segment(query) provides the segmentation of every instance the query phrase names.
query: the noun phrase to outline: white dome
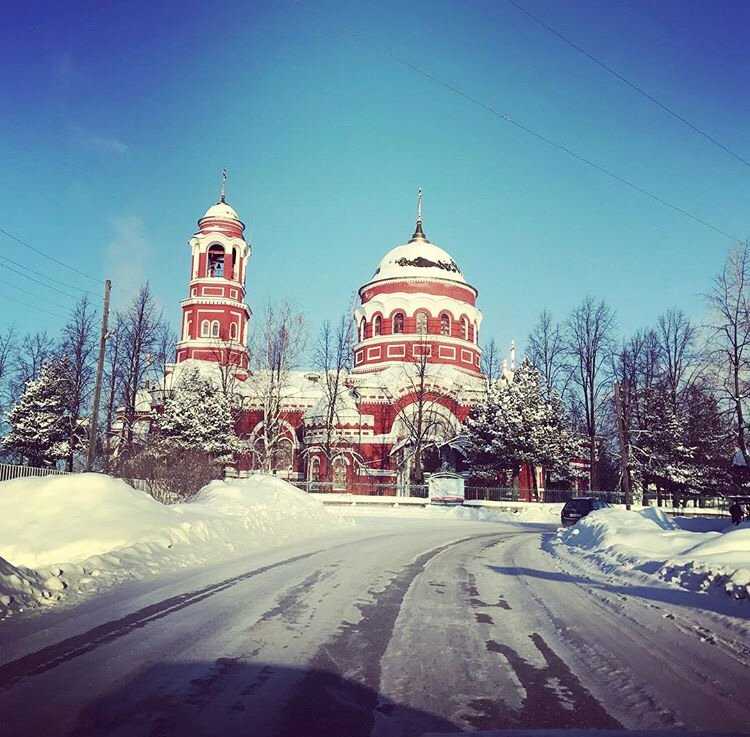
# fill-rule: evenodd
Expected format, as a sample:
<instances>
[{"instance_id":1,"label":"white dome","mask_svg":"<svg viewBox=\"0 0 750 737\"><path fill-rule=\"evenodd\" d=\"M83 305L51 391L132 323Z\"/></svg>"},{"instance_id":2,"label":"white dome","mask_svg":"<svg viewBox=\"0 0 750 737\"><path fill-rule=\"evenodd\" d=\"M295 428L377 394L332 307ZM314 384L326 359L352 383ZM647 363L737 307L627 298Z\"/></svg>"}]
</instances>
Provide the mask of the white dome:
<instances>
[{"instance_id":1,"label":"white dome","mask_svg":"<svg viewBox=\"0 0 750 737\"><path fill-rule=\"evenodd\" d=\"M408 277L435 278L467 283L459 267L449 254L441 248L423 238L416 238L406 244L395 247L383 257L371 281L378 281L387 279Z\"/></svg>"},{"instance_id":2,"label":"white dome","mask_svg":"<svg viewBox=\"0 0 750 737\"><path fill-rule=\"evenodd\" d=\"M209 207L202 219L205 218L216 218L240 222L240 219L236 211L229 205L225 202L220 202Z\"/></svg>"}]
</instances>

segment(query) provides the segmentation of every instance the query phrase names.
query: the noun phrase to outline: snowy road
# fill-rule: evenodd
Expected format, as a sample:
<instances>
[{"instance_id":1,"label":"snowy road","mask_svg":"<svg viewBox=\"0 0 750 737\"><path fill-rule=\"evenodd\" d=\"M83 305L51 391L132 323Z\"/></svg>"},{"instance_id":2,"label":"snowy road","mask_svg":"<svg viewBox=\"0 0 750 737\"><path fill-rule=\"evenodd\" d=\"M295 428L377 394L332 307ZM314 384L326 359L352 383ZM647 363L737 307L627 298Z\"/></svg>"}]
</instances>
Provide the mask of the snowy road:
<instances>
[{"instance_id":1,"label":"snowy road","mask_svg":"<svg viewBox=\"0 0 750 737\"><path fill-rule=\"evenodd\" d=\"M479 729L550 727L719 729L741 734L750 730L750 651L739 619L664 595L663 588L631 585L614 578L591 579L576 571L574 563L556 560L541 548L545 526L399 519L361 519L357 529L155 583L124 586L74 608L0 623L0 732L4 735L166 735L390 736Z\"/></svg>"}]
</instances>

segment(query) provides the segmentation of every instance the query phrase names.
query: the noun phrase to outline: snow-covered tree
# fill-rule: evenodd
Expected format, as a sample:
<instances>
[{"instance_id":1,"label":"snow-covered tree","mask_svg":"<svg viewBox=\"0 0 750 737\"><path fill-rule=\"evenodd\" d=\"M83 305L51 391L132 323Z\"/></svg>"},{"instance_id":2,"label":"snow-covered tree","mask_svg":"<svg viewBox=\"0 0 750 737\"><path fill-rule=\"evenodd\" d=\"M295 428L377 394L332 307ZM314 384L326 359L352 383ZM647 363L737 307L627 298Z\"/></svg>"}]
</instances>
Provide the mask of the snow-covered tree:
<instances>
[{"instance_id":1,"label":"snow-covered tree","mask_svg":"<svg viewBox=\"0 0 750 737\"><path fill-rule=\"evenodd\" d=\"M47 363L42 366L37 377L27 381L23 393L8 415L10 430L3 440L4 447L25 457L29 465L36 466L51 465L68 455L70 431L69 402L70 386L69 371L64 361L55 360Z\"/></svg>"},{"instance_id":2,"label":"snow-covered tree","mask_svg":"<svg viewBox=\"0 0 750 737\"><path fill-rule=\"evenodd\" d=\"M542 466L559 477L569 477L571 470L571 461L584 453L580 440L567 428L562 403L554 390L548 395L539 372L527 359L514 373L512 381L502 378L490 386L486 399L471 412L463 427L469 453L476 465L487 470L516 473L521 465Z\"/></svg>"},{"instance_id":3,"label":"snow-covered tree","mask_svg":"<svg viewBox=\"0 0 750 737\"><path fill-rule=\"evenodd\" d=\"M212 380L201 376L198 367L182 372L174 389L166 399L163 412L156 419L155 428L162 444L167 448L182 450L200 451L214 457L226 455L238 450L239 442L235 432L230 398Z\"/></svg>"}]
</instances>

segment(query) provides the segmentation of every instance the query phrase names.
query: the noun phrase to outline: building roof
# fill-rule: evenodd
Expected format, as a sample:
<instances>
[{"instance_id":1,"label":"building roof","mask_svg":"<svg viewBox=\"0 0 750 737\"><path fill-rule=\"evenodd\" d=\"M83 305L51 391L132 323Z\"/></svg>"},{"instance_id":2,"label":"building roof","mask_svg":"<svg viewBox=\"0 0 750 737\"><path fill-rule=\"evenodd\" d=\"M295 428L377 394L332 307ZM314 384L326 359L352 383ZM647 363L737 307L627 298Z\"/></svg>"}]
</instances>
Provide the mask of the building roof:
<instances>
[{"instance_id":1,"label":"building roof","mask_svg":"<svg viewBox=\"0 0 750 737\"><path fill-rule=\"evenodd\" d=\"M465 284L466 281L460 268L451 256L443 249L427 240L421 229L421 223L418 223L417 231L409 242L391 249L381 260L370 283L395 278L435 278L454 281Z\"/></svg>"},{"instance_id":2,"label":"building roof","mask_svg":"<svg viewBox=\"0 0 750 737\"><path fill-rule=\"evenodd\" d=\"M241 222L237 212L229 204L222 200L208 208L202 219L207 218L216 218Z\"/></svg>"}]
</instances>

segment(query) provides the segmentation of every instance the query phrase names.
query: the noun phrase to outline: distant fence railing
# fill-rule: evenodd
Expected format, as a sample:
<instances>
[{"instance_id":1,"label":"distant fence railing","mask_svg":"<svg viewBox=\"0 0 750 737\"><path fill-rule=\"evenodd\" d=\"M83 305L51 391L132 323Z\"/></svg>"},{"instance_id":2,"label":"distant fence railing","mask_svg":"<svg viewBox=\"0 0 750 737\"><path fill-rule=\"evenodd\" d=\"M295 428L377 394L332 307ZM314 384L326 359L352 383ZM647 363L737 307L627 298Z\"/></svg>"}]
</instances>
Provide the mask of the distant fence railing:
<instances>
[{"instance_id":1,"label":"distant fence railing","mask_svg":"<svg viewBox=\"0 0 750 737\"><path fill-rule=\"evenodd\" d=\"M0 482L6 481L18 478L31 477L41 477L51 475L63 475L69 472L47 467L37 467L4 463L0 463Z\"/></svg>"}]
</instances>

